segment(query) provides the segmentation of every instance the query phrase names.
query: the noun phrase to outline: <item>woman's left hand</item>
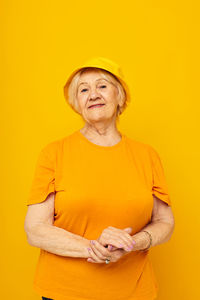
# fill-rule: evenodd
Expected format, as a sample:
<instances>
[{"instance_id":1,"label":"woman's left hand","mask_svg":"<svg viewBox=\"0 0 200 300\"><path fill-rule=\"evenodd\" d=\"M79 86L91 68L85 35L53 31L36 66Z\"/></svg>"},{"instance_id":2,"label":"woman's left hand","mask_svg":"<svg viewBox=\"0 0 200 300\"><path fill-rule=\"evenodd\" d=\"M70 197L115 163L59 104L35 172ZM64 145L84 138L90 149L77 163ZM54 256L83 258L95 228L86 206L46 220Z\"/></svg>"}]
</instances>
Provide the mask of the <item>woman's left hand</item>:
<instances>
[{"instance_id":1,"label":"woman's left hand","mask_svg":"<svg viewBox=\"0 0 200 300\"><path fill-rule=\"evenodd\" d=\"M98 240L91 240L90 243L91 250L90 251L88 250L90 254L90 256L87 260L88 262L99 263L105 263L105 260L109 258L110 262L114 262L118 261L121 257L130 252L125 250L117 248L117 249L109 251L108 248L107 248L100 244Z\"/></svg>"},{"instance_id":2,"label":"woman's left hand","mask_svg":"<svg viewBox=\"0 0 200 300\"><path fill-rule=\"evenodd\" d=\"M89 252L91 257L87 259L88 262L99 263L105 263L106 258L110 259L111 262L115 262L117 261L123 256L133 251L141 250L146 248L148 245L149 241L147 235L143 232L139 232L132 236L135 242L135 244L130 252L123 249L112 246L112 250L111 250L107 250L110 249L110 243L107 249L103 245L100 244L98 240L94 240L90 241L91 249ZM94 241L94 244L91 242ZM108 251L109 251L109 255L108 256ZM106 249L106 253L105 250L105 248Z\"/></svg>"}]
</instances>

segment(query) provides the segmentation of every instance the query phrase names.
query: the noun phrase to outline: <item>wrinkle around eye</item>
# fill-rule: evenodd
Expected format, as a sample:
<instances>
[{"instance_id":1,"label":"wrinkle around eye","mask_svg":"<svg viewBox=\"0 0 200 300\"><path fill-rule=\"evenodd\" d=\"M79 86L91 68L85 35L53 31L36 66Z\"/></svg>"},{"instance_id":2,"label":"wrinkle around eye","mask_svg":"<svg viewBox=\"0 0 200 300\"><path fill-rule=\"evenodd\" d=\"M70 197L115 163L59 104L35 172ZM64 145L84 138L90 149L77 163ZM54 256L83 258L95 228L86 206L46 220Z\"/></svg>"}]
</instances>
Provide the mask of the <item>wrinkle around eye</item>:
<instances>
[{"instance_id":1,"label":"wrinkle around eye","mask_svg":"<svg viewBox=\"0 0 200 300\"><path fill-rule=\"evenodd\" d=\"M106 85L101 85L100 88L106 88L108 86ZM80 91L81 93L86 90L87 90L89 89L85 88Z\"/></svg>"}]
</instances>

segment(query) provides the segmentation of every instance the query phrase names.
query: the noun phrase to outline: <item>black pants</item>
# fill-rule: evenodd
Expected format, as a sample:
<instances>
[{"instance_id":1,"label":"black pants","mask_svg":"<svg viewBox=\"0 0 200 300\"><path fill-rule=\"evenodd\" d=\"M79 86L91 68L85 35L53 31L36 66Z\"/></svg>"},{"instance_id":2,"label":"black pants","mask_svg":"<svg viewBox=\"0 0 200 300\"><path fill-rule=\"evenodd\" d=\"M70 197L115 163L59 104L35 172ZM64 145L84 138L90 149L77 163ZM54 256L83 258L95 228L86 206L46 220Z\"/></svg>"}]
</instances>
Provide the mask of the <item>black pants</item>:
<instances>
[{"instance_id":1,"label":"black pants","mask_svg":"<svg viewBox=\"0 0 200 300\"><path fill-rule=\"evenodd\" d=\"M42 295L42 300L52 300L54 299L43 297Z\"/></svg>"}]
</instances>

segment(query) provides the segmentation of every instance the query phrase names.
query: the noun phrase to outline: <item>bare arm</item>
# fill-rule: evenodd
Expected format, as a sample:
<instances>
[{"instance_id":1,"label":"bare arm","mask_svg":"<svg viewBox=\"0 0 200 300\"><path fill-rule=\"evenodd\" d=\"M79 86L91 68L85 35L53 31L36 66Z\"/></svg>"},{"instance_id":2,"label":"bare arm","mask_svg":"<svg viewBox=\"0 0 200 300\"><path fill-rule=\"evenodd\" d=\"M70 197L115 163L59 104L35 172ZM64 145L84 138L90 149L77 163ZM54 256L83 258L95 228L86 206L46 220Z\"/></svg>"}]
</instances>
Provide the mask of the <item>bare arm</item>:
<instances>
[{"instance_id":1,"label":"bare arm","mask_svg":"<svg viewBox=\"0 0 200 300\"><path fill-rule=\"evenodd\" d=\"M27 237L28 243L33 246L43 249L51 253L63 256L86 258L90 257L89 256L87 248L89 245L89 240L79 235L75 234L53 225L54 217L54 193L51 193L44 202L31 205L28 206L27 214L25 220L24 227Z\"/></svg>"},{"instance_id":2,"label":"bare arm","mask_svg":"<svg viewBox=\"0 0 200 300\"><path fill-rule=\"evenodd\" d=\"M132 236L133 240L135 238L140 241L141 248L140 250L144 249L148 246L149 242L149 238L147 234L141 231L146 230L152 235L152 246L154 246L167 242L171 237L174 230L175 222L173 214L171 207L153 195L154 200L154 204L152 214L152 218L150 223L145 226L142 230L138 232L134 235Z\"/></svg>"}]
</instances>

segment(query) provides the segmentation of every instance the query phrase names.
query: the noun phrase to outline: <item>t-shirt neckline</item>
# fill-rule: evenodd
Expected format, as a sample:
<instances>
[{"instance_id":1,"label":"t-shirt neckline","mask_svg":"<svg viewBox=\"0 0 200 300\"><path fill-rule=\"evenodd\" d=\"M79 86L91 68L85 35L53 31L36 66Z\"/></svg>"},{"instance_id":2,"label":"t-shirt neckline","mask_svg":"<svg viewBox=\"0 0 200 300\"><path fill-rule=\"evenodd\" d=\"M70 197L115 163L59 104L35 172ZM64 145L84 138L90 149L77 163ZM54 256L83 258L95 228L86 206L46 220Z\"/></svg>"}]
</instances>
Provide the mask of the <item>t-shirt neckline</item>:
<instances>
[{"instance_id":1,"label":"t-shirt neckline","mask_svg":"<svg viewBox=\"0 0 200 300\"><path fill-rule=\"evenodd\" d=\"M96 144L87 139L80 131L81 130L77 130L76 132L77 134L81 139L83 141L89 145L95 148L107 150L110 149L108 150L119 148L124 142L125 138L125 134L124 134L120 131L121 136L121 140L117 143L111 146L105 146Z\"/></svg>"}]
</instances>

